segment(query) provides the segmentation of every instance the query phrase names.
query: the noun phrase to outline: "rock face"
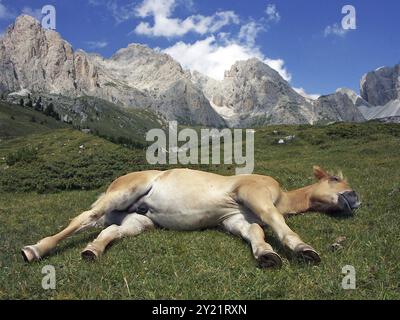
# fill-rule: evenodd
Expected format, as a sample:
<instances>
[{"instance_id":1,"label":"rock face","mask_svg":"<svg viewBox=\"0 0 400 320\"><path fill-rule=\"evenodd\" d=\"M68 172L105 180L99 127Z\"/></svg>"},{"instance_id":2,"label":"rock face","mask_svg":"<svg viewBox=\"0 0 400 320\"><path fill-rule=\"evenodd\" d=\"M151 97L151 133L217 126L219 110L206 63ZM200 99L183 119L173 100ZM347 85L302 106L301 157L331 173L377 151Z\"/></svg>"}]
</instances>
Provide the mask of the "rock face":
<instances>
[{"instance_id":1,"label":"rock face","mask_svg":"<svg viewBox=\"0 0 400 320\"><path fill-rule=\"evenodd\" d=\"M362 113L367 120L380 119L393 118L400 117L400 100L396 99L389 102L385 105L381 106L370 107L362 106L359 107L360 112ZM389 119L387 122L391 122Z\"/></svg>"},{"instance_id":2,"label":"rock face","mask_svg":"<svg viewBox=\"0 0 400 320\"><path fill-rule=\"evenodd\" d=\"M74 52L70 44L61 38L57 32L43 29L37 20L27 15L23 15L18 17L13 25L9 27L4 37L0 41L0 91L12 92L27 89L33 92L43 92L51 94L61 94L69 97L94 96L129 108L144 108L159 112L168 120L177 119L186 124L202 124L212 126L221 126L225 124L223 120L213 109L201 91L190 80L189 74L184 72L178 63L167 55L158 53L146 47L138 45L132 45L117 52L109 61L97 55L88 54L81 50Z\"/></svg>"},{"instance_id":3,"label":"rock face","mask_svg":"<svg viewBox=\"0 0 400 320\"><path fill-rule=\"evenodd\" d=\"M359 96L353 91L349 89L341 88L332 94L319 97L314 103L314 110L317 114L319 119L324 119L329 122L331 118L332 119L336 119L339 121L362 122L366 120L359 109L356 107L363 106L368 106L368 103Z\"/></svg>"},{"instance_id":4,"label":"rock face","mask_svg":"<svg viewBox=\"0 0 400 320\"><path fill-rule=\"evenodd\" d=\"M393 100L400 99L400 64L392 68L388 67L383 67L376 70L368 73L363 76L360 83L360 88L361 96L373 106L382 106Z\"/></svg>"},{"instance_id":5,"label":"rock face","mask_svg":"<svg viewBox=\"0 0 400 320\"><path fill-rule=\"evenodd\" d=\"M223 116L230 126L242 126L247 127L257 125L286 123L284 124L307 123L314 122L314 115L311 109L311 105L303 97L296 93L284 79L274 70L267 65L255 58L244 61L238 61L226 72L223 80L219 81L209 78L196 72L193 75L192 80L202 89L206 96L210 101L215 110Z\"/></svg>"},{"instance_id":6,"label":"rock face","mask_svg":"<svg viewBox=\"0 0 400 320\"><path fill-rule=\"evenodd\" d=\"M363 117L356 107L366 104L364 100L348 90L343 90L314 101L299 95L276 71L257 59L237 62L227 71L222 81L215 80L196 72L191 73L182 69L181 65L167 55L138 44L132 44L114 54L109 60L95 54L89 54L81 50L74 51L70 44L61 38L57 32L43 29L37 20L27 15L21 15L9 28L0 42L0 92L20 92L24 89L36 94L58 95L66 97L66 101L86 96L98 98L129 109L133 108L150 110L162 115L166 120L177 120L182 124L214 126L249 127L270 124L295 124L340 121L364 121ZM393 80L399 72L398 67L394 72L385 71L384 76L366 75L364 94L375 101L382 101L386 99L375 95L373 89L374 85L385 88L399 87Z\"/></svg>"},{"instance_id":7,"label":"rock face","mask_svg":"<svg viewBox=\"0 0 400 320\"><path fill-rule=\"evenodd\" d=\"M383 67L368 73L363 76L360 83L360 89L362 97L370 104L364 106L359 106L359 109L367 120L378 119L383 120L386 122L399 122L400 112L400 64L393 67Z\"/></svg>"},{"instance_id":8,"label":"rock face","mask_svg":"<svg viewBox=\"0 0 400 320\"><path fill-rule=\"evenodd\" d=\"M360 102L354 100L355 93L349 90L322 97L315 101L305 98L299 94L274 70L267 65L256 59L236 62L226 74L222 81L216 81L196 72L192 73L192 79L203 91L216 111L222 115L230 126L249 126L269 124L295 124L338 121L364 121L365 119L355 105Z\"/></svg>"}]
</instances>

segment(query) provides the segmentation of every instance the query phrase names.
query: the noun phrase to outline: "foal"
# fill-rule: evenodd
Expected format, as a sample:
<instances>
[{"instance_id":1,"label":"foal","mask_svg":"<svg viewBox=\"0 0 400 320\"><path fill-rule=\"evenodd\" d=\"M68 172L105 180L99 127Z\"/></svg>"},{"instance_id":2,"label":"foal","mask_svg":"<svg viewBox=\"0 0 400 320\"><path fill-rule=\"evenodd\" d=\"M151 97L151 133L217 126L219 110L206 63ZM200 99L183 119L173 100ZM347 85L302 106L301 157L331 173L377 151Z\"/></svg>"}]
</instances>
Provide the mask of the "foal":
<instances>
[{"instance_id":1,"label":"foal","mask_svg":"<svg viewBox=\"0 0 400 320\"><path fill-rule=\"evenodd\" d=\"M253 174L233 176L223 176L206 172L184 169L175 169L164 171L147 171L130 173L115 180L103 195L92 205L91 209L74 218L64 230L52 236L44 238L36 244L24 247L21 251L26 262L38 260L50 252L62 240L79 231L96 226L107 226L92 243L88 244L81 254L84 259L93 260L100 257L109 243L118 238L137 235L144 231L157 227L178 230L196 230L220 226L231 233L240 236L250 243L254 257L262 267L280 266L282 262L281 258L266 241L262 226L269 225L282 243L297 255L316 263L320 261L318 253L309 245L303 242L299 236L287 226L283 214L295 214L313 210L327 212L336 211L349 214L360 205L358 196L341 176L333 176L315 165L314 174L317 179L317 183L292 191L286 192L280 188L279 183L271 177Z\"/></svg>"}]
</instances>

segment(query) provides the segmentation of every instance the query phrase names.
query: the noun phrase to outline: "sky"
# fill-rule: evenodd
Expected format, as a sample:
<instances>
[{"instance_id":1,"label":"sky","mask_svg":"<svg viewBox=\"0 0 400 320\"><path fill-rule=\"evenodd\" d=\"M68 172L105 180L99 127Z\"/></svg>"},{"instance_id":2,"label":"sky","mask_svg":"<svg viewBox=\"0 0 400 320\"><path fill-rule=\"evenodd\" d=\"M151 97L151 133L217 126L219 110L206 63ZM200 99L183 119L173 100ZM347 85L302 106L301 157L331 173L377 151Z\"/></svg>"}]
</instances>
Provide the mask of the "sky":
<instances>
[{"instance_id":1,"label":"sky","mask_svg":"<svg viewBox=\"0 0 400 320\"><path fill-rule=\"evenodd\" d=\"M46 5L53 5L56 10L56 31L76 49L80 48L88 52L96 52L109 58L119 49L131 43L139 43L169 54L186 68L199 71L217 79L222 79L225 71L237 60L245 60L255 56L277 70L296 90L311 97L334 92L338 87L347 87L359 92L359 82L363 74L382 66L391 66L400 63L400 0L271 0L103 0L0 0L0 36L16 17L23 13L42 19L41 8ZM342 20L348 12L341 13L344 5L352 5L355 10L355 29L343 29Z\"/></svg>"}]
</instances>

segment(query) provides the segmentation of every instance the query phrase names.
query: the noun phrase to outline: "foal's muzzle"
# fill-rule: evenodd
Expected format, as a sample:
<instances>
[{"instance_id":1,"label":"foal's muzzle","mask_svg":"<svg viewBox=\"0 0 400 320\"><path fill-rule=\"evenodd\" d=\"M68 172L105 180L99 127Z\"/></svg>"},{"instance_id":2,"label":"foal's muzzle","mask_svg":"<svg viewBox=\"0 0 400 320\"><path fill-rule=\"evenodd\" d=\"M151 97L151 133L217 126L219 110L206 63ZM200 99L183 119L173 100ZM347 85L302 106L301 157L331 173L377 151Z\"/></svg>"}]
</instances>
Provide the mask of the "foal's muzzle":
<instances>
[{"instance_id":1,"label":"foal's muzzle","mask_svg":"<svg viewBox=\"0 0 400 320\"><path fill-rule=\"evenodd\" d=\"M358 209L359 208L361 204L358 194L354 191L348 191L340 193L339 192L338 199L338 204L340 208L341 213L347 215L353 215L354 210Z\"/></svg>"}]
</instances>

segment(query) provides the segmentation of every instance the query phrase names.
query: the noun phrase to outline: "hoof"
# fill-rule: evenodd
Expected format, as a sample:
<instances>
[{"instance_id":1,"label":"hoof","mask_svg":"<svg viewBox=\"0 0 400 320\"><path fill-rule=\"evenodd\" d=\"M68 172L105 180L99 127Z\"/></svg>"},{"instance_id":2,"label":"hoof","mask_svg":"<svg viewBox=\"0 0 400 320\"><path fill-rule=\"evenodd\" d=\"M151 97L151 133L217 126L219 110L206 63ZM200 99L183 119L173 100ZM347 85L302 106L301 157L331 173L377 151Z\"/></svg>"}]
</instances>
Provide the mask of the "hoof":
<instances>
[{"instance_id":1,"label":"hoof","mask_svg":"<svg viewBox=\"0 0 400 320\"><path fill-rule=\"evenodd\" d=\"M321 262L321 259L319 255L311 246L305 244L301 244L296 247L295 252L298 257L299 258L304 261L312 263L317 264Z\"/></svg>"},{"instance_id":2,"label":"hoof","mask_svg":"<svg viewBox=\"0 0 400 320\"><path fill-rule=\"evenodd\" d=\"M37 251L34 247L35 246L26 246L20 250L23 257L24 261L29 263L31 262L40 260L40 257Z\"/></svg>"},{"instance_id":3,"label":"hoof","mask_svg":"<svg viewBox=\"0 0 400 320\"><path fill-rule=\"evenodd\" d=\"M90 261L96 261L100 256L100 254L97 249L90 245L89 245L81 252L81 256L83 260Z\"/></svg>"},{"instance_id":4,"label":"hoof","mask_svg":"<svg viewBox=\"0 0 400 320\"><path fill-rule=\"evenodd\" d=\"M282 265L282 260L280 256L276 253L272 251L268 251L261 255L257 260L260 268L280 268Z\"/></svg>"}]
</instances>

